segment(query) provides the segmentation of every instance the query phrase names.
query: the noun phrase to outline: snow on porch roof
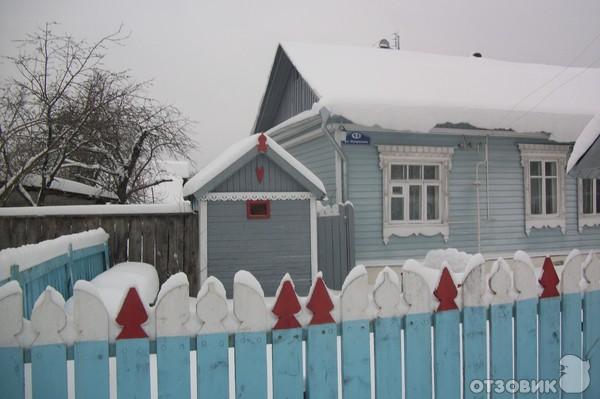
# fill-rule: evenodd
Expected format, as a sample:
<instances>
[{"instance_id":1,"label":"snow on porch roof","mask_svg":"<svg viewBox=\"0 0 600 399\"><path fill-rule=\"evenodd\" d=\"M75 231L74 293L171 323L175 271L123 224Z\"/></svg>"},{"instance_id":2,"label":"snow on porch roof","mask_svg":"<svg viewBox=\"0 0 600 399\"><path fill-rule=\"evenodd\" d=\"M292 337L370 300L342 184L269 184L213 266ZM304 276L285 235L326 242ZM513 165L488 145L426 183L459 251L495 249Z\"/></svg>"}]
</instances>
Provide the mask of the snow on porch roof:
<instances>
[{"instance_id":1,"label":"snow on porch roof","mask_svg":"<svg viewBox=\"0 0 600 399\"><path fill-rule=\"evenodd\" d=\"M282 48L294 66L319 98L318 108L325 107L334 115L340 115L359 125L374 126L401 131L428 132L437 125L445 123L468 123L479 128L496 130L509 129L519 132L548 132L554 141L573 142L600 107L600 68L581 68L508 62L484 58L450 56L377 48L283 43Z\"/></svg>"},{"instance_id":2,"label":"snow on porch roof","mask_svg":"<svg viewBox=\"0 0 600 399\"><path fill-rule=\"evenodd\" d=\"M217 178L226 172L230 168L241 158L252 151L259 152L259 138L266 138L267 151L264 153L276 162L279 160L270 156L271 151L278 155L278 158L286 163L313 187L307 187L320 198L326 196L326 191L324 185L320 179L300 162L271 138L261 134L247 137L232 145L190 179L183 187L183 195L186 197L202 191L212 182ZM236 170L230 170L231 174Z\"/></svg>"}]
</instances>

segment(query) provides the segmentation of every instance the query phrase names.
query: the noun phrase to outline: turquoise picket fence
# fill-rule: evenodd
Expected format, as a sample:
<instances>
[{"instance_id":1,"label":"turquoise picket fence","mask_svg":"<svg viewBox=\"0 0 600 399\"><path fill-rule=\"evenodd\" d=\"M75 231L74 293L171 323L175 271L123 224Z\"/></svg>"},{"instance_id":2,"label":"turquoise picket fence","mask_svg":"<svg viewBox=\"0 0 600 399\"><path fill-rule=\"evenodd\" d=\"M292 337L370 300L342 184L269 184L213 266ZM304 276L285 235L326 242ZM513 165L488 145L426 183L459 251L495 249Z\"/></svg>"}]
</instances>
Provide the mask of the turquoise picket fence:
<instances>
[{"instance_id":1,"label":"turquoise picket fence","mask_svg":"<svg viewBox=\"0 0 600 399\"><path fill-rule=\"evenodd\" d=\"M0 281L0 286L12 280L18 281L24 292L23 299L24 313L25 317L29 318L36 299L43 293L47 286L54 287L66 300L73 295L73 286L78 279L90 280L105 270L109 268L108 245L108 236L101 228L87 232L63 236L53 240L45 241L39 244L33 244L14 249L12 248L0 251L0 260L11 264L0 264L0 268L9 269L10 277ZM48 252L50 256L37 263L29 264L23 269L18 263L14 264L10 262L11 256L2 257L1 253L9 253L13 251L21 252L21 256L48 248L53 249ZM77 244L83 239L89 244L82 246Z\"/></svg>"},{"instance_id":2,"label":"turquoise picket fence","mask_svg":"<svg viewBox=\"0 0 600 399\"><path fill-rule=\"evenodd\" d=\"M488 398L490 389L492 398L600 398L600 261L596 255L572 254L562 268L556 268L548 257L540 271L524 260L473 261L458 275L443 265L439 271L425 273L417 262L409 261L399 273L386 267L379 275L374 285L369 285L366 268L358 266L350 272L339 295L327 289L321 277L317 275L308 298L298 298L288 275L283 279L276 298L266 300L257 281L247 272L236 273L232 303L228 303L222 284L210 276L196 297L190 299L187 278L179 272L164 283L152 308L143 306L134 287L125 294L119 314L110 316L91 284L79 281L74 288L74 313L67 319L54 290L47 289L32 312L30 327L37 334L26 334L19 307L21 291L15 282L0 288L0 374L3 378L2 391L10 398L24 398L25 387L31 387L33 398L67 398L70 388L77 398L109 398L112 389L118 398L311 398L409 398ZM71 342L63 338L71 323L77 332ZM581 366L577 378L564 368ZM66 363L73 361L74 374L69 377ZM34 342L24 342L22 337L38 334ZM31 378L26 381L24 370L30 362ZM584 360L577 364L565 355Z\"/></svg>"}]
</instances>

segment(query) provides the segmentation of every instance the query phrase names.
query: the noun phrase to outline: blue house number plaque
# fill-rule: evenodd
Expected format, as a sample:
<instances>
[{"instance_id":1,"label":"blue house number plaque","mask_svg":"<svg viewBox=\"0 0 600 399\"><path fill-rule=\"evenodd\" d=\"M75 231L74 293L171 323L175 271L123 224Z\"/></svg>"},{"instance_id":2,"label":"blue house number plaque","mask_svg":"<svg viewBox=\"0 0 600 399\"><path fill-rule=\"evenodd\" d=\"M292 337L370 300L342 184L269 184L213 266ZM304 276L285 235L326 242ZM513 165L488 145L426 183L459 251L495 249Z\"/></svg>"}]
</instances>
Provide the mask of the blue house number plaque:
<instances>
[{"instance_id":1,"label":"blue house number plaque","mask_svg":"<svg viewBox=\"0 0 600 399\"><path fill-rule=\"evenodd\" d=\"M346 135L345 144L366 144L366 145L370 144L370 137L362 133L358 132L348 132Z\"/></svg>"}]
</instances>

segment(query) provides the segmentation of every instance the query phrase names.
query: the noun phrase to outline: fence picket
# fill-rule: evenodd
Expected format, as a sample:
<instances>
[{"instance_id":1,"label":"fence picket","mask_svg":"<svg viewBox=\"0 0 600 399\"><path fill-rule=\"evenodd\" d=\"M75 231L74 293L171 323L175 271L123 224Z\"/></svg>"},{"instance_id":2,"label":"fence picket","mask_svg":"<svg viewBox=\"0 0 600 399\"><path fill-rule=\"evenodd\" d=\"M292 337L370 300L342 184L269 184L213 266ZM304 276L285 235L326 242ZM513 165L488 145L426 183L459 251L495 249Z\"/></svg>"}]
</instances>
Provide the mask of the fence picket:
<instances>
[{"instance_id":1,"label":"fence picket","mask_svg":"<svg viewBox=\"0 0 600 399\"><path fill-rule=\"evenodd\" d=\"M375 321L374 344L375 348L374 354L375 358L375 377L376 397L379 399L386 399L397 398L402 391L402 359L401 336L402 318L398 317L377 318Z\"/></svg>"},{"instance_id":2,"label":"fence picket","mask_svg":"<svg viewBox=\"0 0 600 399\"><path fill-rule=\"evenodd\" d=\"M526 380L531 381L537 379L537 314L538 302L537 298L533 298L517 302L515 306L515 344L515 378L518 380ZM537 394L532 392L517 392L516 397L520 399L532 399L537 397Z\"/></svg>"},{"instance_id":3,"label":"fence picket","mask_svg":"<svg viewBox=\"0 0 600 399\"><path fill-rule=\"evenodd\" d=\"M314 325L307 327L307 339L306 343L307 359L307 391L309 399L338 399L338 393L337 354L337 326L331 322L327 324Z\"/></svg>"},{"instance_id":4,"label":"fence picket","mask_svg":"<svg viewBox=\"0 0 600 399\"><path fill-rule=\"evenodd\" d=\"M508 348L512 348L512 318L513 304L506 304L492 305L490 311L490 376L492 380L498 380L507 381L513 379L513 366L512 351ZM512 394L508 392L497 393L493 391L492 398L511 398Z\"/></svg>"},{"instance_id":5,"label":"fence picket","mask_svg":"<svg viewBox=\"0 0 600 399\"><path fill-rule=\"evenodd\" d=\"M190 339L186 336L180 336L176 337L156 337L157 350L158 394L160 398L190 398Z\"/></svg>"},{"instance_id":6,"label":"fence picket","mask_svg":"<svg viewBox=\"0 0 600 399\"><path fill-rule=\"evenodd\" d=\"M236 398L241 399L256 399L267 398L267 370L266 347L266 334L263 332L244 332L235 335L235 380Z\"/></svg>"},{"instance_id":7,"label":"fence picket","mask_svg":"<svg viewBox=\"0 0 600 399\"><path fill-rule=\"evenodd\" d=\"M273 380L273 398L278 399L302 399L304 395L303 361L302 360L302 328L295 328L293 329L283 329L273 331L272 358Z\"/></svg>"},{"instance_id":8,"label":"fence picket","mask_svg":"<svg viewBox=\"0 0 600 399\"><path fill-rule=\"evenodd\" d=\"M405 399L411 399L432 398L432 370L431 366L432 362L431 343L431 313L421 313L419 314L410 314L406 316L405 327L405 364L410 365L405 371L406 380L405 387Z\"/></svg>"},{"instance_id":9,"label":"fence picket","mask_svg":"<svg viewBox=\"0 0 600 399\"><path fill-rule=\"evenodd\" d=\"M117 397L132 398L150 398L150 387L149 340L146 338L134 338L132 339L122 339L116 341L117 386Z\"/></svg>"},{"instance_id":10,"label":"fence picket","mask_svg":"<svg viewBox=\"0 0 600 399\"><path fill-rule=\"evenodd\" d=\"M342 362L343 398L354 398L359 399L369 397L371 392L370 377L370 348L369 325L368 320L355 320L351 321L342 322Z\"/></svg>"},{"instance_id":11,"label":"fence picket","mask_svg":"<svg viewBox=\"0 0 600 399\"><path fill-rule=\"evenodd\" d=\"M561 357L567 355L575 355L582 358L582 331L581 327L582 323L581 317L582 307L582 297L580 293L574 293L572 294L563 294L562 299L562 305L561 314L562 319L561 328ZM561 396L565 399L574 399L581 398L581 393L565 393Z\"/></svg>"},{"instance_id":12,"label":"fence picket","mask_svg":"<svg viewBox=\"0 0 600 399\"><path fill-rule=\"evenodd\" d=\"M460 370L461 366L460 359L460 311L458 309L434 313L434 320L435 323L434 350L435 397L459 398L461 390L460 383Z\"/></svg>"},{"instance_id":13,"label":"fence picket","mask_svg":"<svg viewBox=\"0 0 600 399\"><path fill-rule=\"evenodd\" d=\"M107 341L89 341L74 343L75 394L76 398L103 399L108 399L110 394L109 385L109 347Z\"/></svg>"},{"instance_id":14,"label":"fence picket","mask_svg":"<svg viewBox=\"0 0 600 399\"><path fill-rule=\"evenodd\" d=\"M32 347L31 352L31 358L32 364L31 368L32 376L32 395L33 399L38 399L67 398L68 394L67 387L67 362L66 345L62 344L48 344L46 345L40 345Z\"/></svg>"},{"instance_id":15,"label":"fence picket","mask_svg":"<svg viewBox=\"0 0 600 399\"><path fill-rule=\"evenodd\" d=\"M539 380L558 380L561 374L560 365L560 297L540 298L539 310ZM560 390L554 393L546 393L544 398L558 398L560 394Z\"/></svg>"},{"instance_id":16,"label":"fence picket","mask_svg":"<svg viewBox=\"0 0 600 399\"><path fill-rule=\"evenodd\" d=\"M8 398L21 399L25 397L24 386L25 388L24 373L24 368L23 349L19 347L0 347L0 374L2 377L2 394Z\"/></svg>"},{"instance_id":17,"label":"fence picket","mask_svg":"<svg viewBox=\"0 0 600 399\"><path fill-rule=\"evenodd\" d=\"M594 399L600 397L600 316L600 290L586 292L584 298L584 342L583 351L585 359L589 361L589 371L591 384L583 394L583 399Z\"/></svg>"},{"instance_id":18,"label":"fence picket","mask_svg":"<svg viewBox=\"0 0 600 399\"><path fill-rule=\"evenodd\" d=\"M197 390L198 398L225 399L229 398L229 376L228 337L228 333L216 333L197 336Z\"/></svg>"},{"instance_id":19,"label":"fence picket","mask_svg":"<svg viewBox=\"0 0 600 399\"><path fill-rule=\"evenodd\" d=\"M471 389L471 383L476 380L482 381L487 379L487 333L486 329L487 319L487 307L479 306L474 307L468 307L463 309L463 342L464 382L463 389L465 399L483 399L488 397L485 391L477 392Z\"/></svg>"}]
</instances>

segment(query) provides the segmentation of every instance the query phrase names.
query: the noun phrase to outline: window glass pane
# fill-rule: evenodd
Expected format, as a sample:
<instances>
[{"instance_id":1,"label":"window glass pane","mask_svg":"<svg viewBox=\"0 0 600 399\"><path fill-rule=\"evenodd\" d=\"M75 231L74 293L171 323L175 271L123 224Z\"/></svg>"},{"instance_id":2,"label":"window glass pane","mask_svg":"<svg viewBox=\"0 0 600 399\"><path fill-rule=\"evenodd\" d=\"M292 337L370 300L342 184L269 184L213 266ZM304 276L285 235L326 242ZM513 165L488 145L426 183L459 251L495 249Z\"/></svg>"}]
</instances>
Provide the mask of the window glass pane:
<instances>
[{"instance_id":1,"label":"window glass pane","mask_svg":"<svg viewBox=\"0 0 600 399\"><path fill-rule=\"evenodd\" d=\"M439 219L439 186L427 186L427 220L435 220Z\"/></svg>"},{"instance_id":2,"label":"window glass pane","mask_svg":"<svg viewBox=\"0 0 600 399\"><path fill-rule=\"evenodd\" d=\"M538 215L542 213L542 178L531 178L531 207L530 211L532 215Z\"/></svg>"},{"instance_id":3,"label":"window glass pane","mask_svg":"<svg viewBox=\"0 0 600 399\"><path fill-rule=\"evenodd\" d=\"M439 176L439 167L434 165L425 165L424 168L424 179L438 180Z\"/></svg>"},{"instance_id":4,"label":"window glass pane","mask_svg":"<svg viewBox=\"0 0 600 399\"><path fill-rule=\"evenodd\" d=\"M406 179L406 169L407 169L406 165L391 165L391 179L395 180L402 179Z\"/></svg>"},{"instance_id":5,"label":"window glass pane","mask_svg":"<svg viewBox=\"0 0 600 399\"><path fill-rule=\"evenodd\" d=\"M410 185L409 190L409 216L410 220L421 220L421 204L422 206L421 198L421 186Z\"/></svg>"},{"instance_id":6,"label":"window glass pane","mask_svg":"<svg viewBox=\"0 0 600 399\"><path fill-rule=\"evenodd\" d=\"M541 162L539 161L531 161L530 164L530 175L533 176L541 176Z\"/></svg>"},{"instance_id":7,"label":"window glass pane","mask_svg":"<svg viewBox=\"0 0 600 399\"><path fill-rule=\"evenodd\" d=\"M391 219L394 220L403 220L404 218L404 198L402 197L393 197L391 200Z\"/></svg>"},{"instance_id":8,"label":"window glass pane","mask_svg":"<svg viewBox=\"0 0 600 399\"><path fill-rule=\"evenodd\" d=\"M409 179L421 179L421 165L409 165Z\"/></svg>"},{"instance_id":9,"label":"window glass pane","mask_svg":"<svg viewBox=\"0 0 600 399\"><path fill-rule=\"evenodd\" d=\"M546 214L553 214L557 213L557 179L553 178L549 178L551 179L546 179L546 199L545 197L546 205Z\"/></svg>"},{"instance_id":10,"label":"window glass pane","mask_svg":"<svg viewBox=\"0 0 600 399\"><path fill-rule=\"evenodd\" d=\"M589 179L582 179L582 196L583 214L589 214L593 213L593 193L592 186L593 180Z\"/></svg>"},{"instance_id":11,"label":"window glass pane","mask_svg":"<svg viewBox=\"0 0 600 399\"><path fill-rule=\"evenodd\" d=\"M392 191L393 194L396 195L403 195L403 187L401 186L393 186Z\"/></svg>"},{"instance_id":12,"label":"window glass pane","mask_svg":"<svg viewBox=\"0 0 600 399\"><path fill-rule=\"evenodd\" d=\"M556 162L552 161L553 162L545 162L545 175L548 176L557 176L557 167Z\"/></svg>"}]
</instances>

